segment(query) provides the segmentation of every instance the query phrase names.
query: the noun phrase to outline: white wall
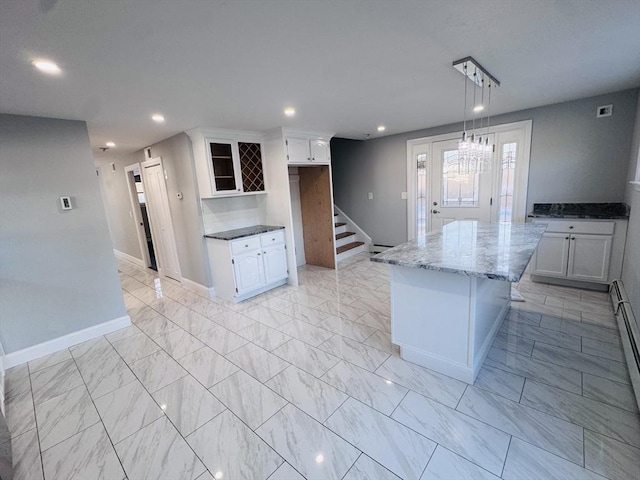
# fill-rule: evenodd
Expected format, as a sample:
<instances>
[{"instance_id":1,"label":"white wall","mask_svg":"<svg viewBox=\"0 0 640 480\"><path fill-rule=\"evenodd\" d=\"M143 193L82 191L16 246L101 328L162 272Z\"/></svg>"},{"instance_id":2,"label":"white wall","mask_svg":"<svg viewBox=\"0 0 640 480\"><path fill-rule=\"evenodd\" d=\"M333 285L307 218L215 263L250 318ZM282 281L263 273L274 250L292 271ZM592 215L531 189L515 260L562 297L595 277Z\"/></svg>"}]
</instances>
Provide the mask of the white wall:
<instances>
[{"instance_id":1,"label":"white wall","mask_svg":"<svg viewBox=\"0 0 640 480\"><path fill-rule=\"evenodd\" d=\"M7 354L127 315L123 299L94 166L85 122L0 114L0 339ZM59 196L72 197L73 210L61 211Z\"/></svg>"},{"instance_id":2,"label":"white wall","mask_svg":"<svg viewBox=\"0 0 640 480\"><path fill-rule=\"evenodd\" d=\"M625 199L627 204L631 207L630 217L628 226L622 277L624 285L631 302L634 313L640 330L640 190L640 186L635 187L627 182ZM627 180L630 181L634 180L640 156L640 97L637 102L636 117Z\"/></svg>"}]
</instances>

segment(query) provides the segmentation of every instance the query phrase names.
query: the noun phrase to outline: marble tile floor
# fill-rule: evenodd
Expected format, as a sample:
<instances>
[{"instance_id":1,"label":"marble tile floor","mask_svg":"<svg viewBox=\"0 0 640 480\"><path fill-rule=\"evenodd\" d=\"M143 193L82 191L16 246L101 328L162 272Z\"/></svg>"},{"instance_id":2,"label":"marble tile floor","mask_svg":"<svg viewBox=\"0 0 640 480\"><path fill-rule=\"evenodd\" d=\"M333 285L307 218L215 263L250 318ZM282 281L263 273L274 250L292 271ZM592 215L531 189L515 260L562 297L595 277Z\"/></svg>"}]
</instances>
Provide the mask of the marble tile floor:
<instances>
[{"instance_id":1,"label":"marble tile floor","mask_svg":"<svg viewBox=\"0 0 640 480\"><path fill-rule=\"evenodd\" d=\"M389 479L640 479L640 417L629 381L614 317L606 294L530 282L527 274L517 287L527 301L513 304L474 386L404 361L390 339L390 295L388 266L370 262L366 253L342 261L337 272L315 267L300 268L300 287L284 286L237 305L202 296L123 260L118 265L125 303L133 323L129 327L7 371L7 419L13 437L15 480L168 479L210 480Z\"/></svg>"}]
</instances>

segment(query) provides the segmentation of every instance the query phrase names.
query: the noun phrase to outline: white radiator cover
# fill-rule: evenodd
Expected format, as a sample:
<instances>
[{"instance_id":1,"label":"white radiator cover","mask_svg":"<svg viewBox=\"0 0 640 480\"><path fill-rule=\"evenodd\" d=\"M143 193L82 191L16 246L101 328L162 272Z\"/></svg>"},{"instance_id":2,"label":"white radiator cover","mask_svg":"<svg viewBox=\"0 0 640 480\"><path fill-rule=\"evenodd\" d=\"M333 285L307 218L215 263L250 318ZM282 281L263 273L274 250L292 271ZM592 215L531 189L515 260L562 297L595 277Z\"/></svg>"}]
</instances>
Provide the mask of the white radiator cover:
<instances>
[{"instance_id":1,"label":"white radiator cover","mask_svg":"<svg viewBox=\"0 0 640 480\"><path fill-rule=\"evenodd\" d=\"M640 409L640 334L634 314L632 310L631 304L624 288L624 283L620 280L614 280L611 285L610 294L614 309L616 318L620 332L626 361L633 388L638 406Z\"/></svg>"}]
</instances>

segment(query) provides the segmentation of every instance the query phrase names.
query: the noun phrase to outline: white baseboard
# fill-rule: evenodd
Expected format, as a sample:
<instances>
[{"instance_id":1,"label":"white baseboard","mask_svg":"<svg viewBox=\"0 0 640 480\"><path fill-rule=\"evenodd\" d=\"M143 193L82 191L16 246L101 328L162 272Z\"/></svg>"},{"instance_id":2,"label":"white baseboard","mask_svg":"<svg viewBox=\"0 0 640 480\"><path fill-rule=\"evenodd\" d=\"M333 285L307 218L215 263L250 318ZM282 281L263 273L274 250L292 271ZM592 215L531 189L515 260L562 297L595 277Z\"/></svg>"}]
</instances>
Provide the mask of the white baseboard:
<instances>
[{"instance_id":1,"label":"white baseboard","mask_svg":"<svg viewBox=\"0 0 640 480\"><path fill-rule=\"evenodd\" d=\"M5 368L9 368L26 363L30 361L61 350L115 331L131 325L130 316L126 315L121 317L98 324L45 342L10 353L6 354L5 359Z\"/></svg>"},{"instance_id":2,"label":"white baseboard","mask_svg":"<svg viewBox=\"0 0 640 480\"><path fill-rule=\"evenodd\" d=\"M214 287L207 287L198 283L182 277L182 286L199 294L206 297L215 297L215 291Z\"/></svg>"},{"instance_id":3,"label":"white baseboard","mask_svg":"<svg viewBox=\"0 0 640 480\"><path fill-rule=\"evenodd\" d=\"M118 258L120 258L126 260L139 266L143 268L147 267L142 259L137 258L115 249L113 249L114 255Z\"/></svg>"}]
</instances>

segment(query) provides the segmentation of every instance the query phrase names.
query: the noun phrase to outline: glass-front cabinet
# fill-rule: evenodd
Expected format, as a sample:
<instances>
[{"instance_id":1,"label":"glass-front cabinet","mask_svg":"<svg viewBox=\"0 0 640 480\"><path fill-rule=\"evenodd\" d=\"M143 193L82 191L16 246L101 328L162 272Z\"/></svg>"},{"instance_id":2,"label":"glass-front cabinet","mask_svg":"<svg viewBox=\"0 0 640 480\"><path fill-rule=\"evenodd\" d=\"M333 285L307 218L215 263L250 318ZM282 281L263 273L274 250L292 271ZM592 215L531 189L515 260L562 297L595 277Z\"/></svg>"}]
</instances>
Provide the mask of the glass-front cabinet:
<instances>
[{"instance_id":1,"label":"glass-front cabinet","mask_svg":"<svg viewBox=\"0 0 640 480\"><path fill-rule=\"evenodd\" d=\"M216 130L207 131L199 129L195 129L186 133L192 138L196 173L200 198L265 193L265 186L263 159L262 136L249 132L243 132Z\"/></svg>"}]
</instances>

